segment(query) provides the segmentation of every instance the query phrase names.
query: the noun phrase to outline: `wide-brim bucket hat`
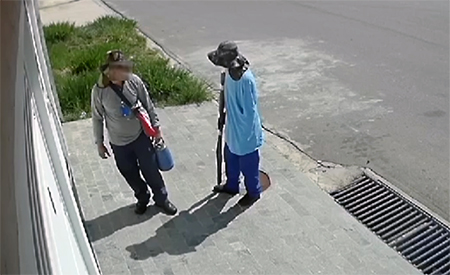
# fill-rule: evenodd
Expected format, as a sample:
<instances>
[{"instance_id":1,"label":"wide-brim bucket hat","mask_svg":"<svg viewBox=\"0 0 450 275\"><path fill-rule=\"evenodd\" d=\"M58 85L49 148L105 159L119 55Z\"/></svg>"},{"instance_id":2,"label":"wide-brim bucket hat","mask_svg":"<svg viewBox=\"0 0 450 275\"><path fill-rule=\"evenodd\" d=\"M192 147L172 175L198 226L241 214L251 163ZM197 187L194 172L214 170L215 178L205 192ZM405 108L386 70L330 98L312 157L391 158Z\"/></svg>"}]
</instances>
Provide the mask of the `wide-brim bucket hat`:
<instances>
[{"instance_id":1,"label":"wide-brim bucket hat","mask_svg":"<svg viewBox=\"0 0 450 275\"><path fill-rule=\"evenodd\" d=\"M218 66L222 66L225 64L223 63L228 64L239 56L239 53L237 44L233 41L227 41L229 40L221 42L218 46L217 49L212 51L207 54L208 59L215 65Z\"/></svg>"}]
</instances>

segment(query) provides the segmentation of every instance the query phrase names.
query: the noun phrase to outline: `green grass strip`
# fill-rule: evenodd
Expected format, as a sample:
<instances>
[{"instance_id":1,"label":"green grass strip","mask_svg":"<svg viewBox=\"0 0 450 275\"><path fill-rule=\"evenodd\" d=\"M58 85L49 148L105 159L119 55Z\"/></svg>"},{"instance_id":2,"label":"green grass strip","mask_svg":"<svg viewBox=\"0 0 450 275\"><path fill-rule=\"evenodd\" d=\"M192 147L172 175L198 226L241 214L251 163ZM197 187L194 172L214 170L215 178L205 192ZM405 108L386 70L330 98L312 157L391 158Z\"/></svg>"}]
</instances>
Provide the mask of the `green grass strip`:
<instances>
[{"instance_id":1,"label":"green grass strip","mask_svg":"<svg viewBox=\"0 0 450 275\"><path fill-rule=\"evenodd\" d=\"M44 26L44 32L59 99L65 121L75 120L81 118L83 113L90 115L90 101L92 87L96 82L100 73L99 68L104 61L108 50L119 49L132 58L135 64L134 71L149 83L151 90L151 96L158 106L181 105L204 102L213 98L204 82L183 69L173 67L169 65L169 60L164 58L155 51L147 47L146 38L139 34L136 21L112 16L105 16L83 26L76 26L69 22L55 23Z\"/></svg>"}]
</instances>

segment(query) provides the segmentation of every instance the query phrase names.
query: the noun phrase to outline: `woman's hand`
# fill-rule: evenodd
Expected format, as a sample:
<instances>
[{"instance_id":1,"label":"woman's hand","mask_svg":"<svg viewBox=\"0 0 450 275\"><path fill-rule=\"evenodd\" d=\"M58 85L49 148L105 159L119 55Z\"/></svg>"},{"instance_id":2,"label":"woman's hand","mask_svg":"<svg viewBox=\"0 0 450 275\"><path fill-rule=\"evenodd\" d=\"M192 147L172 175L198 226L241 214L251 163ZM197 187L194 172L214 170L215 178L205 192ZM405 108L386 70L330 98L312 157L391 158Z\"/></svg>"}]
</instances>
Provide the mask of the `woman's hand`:
<instances>
[{"instance_id":1,"label":"woman's hand","mask_svg":"<svg viewBox=\"0 0 450 275\"><path fill-rule=\"evenodd\" d=\"M108 150L104 144L102 143L103 144L98 144L98 153L100 157L100 158L105 159L109 157L110 155L109 151Z\"/></svg>"},{"instance_id":2,"label":"woman's hand","mask_svg":"<svg viewBox=\"0 0 450 275\"><path fill-rule=\"evenodd\" d=\"M156 133L155 138L157 140L161 139L162 137L162 133L160 127L156 127L158 128L155 128Z\"/></svg>"}]
</instances>

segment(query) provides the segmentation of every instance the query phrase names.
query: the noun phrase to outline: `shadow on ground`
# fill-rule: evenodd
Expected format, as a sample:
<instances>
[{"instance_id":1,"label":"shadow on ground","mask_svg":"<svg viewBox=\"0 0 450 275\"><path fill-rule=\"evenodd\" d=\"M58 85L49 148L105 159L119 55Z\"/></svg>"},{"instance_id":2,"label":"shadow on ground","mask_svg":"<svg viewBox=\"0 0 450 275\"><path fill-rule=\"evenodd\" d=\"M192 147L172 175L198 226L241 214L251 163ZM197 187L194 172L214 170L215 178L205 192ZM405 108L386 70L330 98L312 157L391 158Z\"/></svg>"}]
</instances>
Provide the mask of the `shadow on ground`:
<instances>
[{"instance_id":1,"label":"shadow on ground","mask_svg":"<svg viewBox=\"0 0 450 275\"><path fill-rule=\"evenodd\" d=\"M196 247L206 240L205 239L223 229L233 220L247 209L236 204L225 212L220 212L231 197L224 195L217 195L211 194L190 207L188 210L182 211L175 217L164 224L156 230L155 235L142 243L131 245L126 248L130 253L130 257L136 260L144 260L150 257L155 257L160 254L167 253L170 255L180 255L196 251Z\"/></svg>"},{"instance_id":2,"label":"shadow on ground","mask_svg":"<svg viewBox=\"0 0 450 275\"><path fill-rule=\"evenodd\" d=\"M149 206L145 214L141 215L135 215L134 210L135 204L132 204L125 206L91 220L86 221L85 223L88 235L91 242L94 242L98 240L102 239L111 235L115 232L120 230L126 227L135 225L147 221L160 212L156 206Z\"/></svg>"}]
</instances>

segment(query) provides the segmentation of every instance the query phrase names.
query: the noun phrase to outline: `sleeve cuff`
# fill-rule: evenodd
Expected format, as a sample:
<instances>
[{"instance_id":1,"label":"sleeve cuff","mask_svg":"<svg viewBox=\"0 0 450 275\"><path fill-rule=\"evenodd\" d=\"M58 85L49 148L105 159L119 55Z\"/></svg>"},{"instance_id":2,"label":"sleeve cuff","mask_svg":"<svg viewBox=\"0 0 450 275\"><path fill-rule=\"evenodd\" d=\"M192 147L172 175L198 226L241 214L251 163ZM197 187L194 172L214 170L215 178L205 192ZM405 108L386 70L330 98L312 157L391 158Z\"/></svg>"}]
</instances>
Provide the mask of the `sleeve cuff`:
<instances>
[{"instance_id":1,"label":"sleeve cuff","mask_svg":"<svg viewBox=\"0 0 450 275\"><path fill-rule=\"evenodd\" d=\"M94 144L99 145L104 143L104 141L102 140L98 140L94 142L96 143Z\"/></svg>"}]
</instances>

